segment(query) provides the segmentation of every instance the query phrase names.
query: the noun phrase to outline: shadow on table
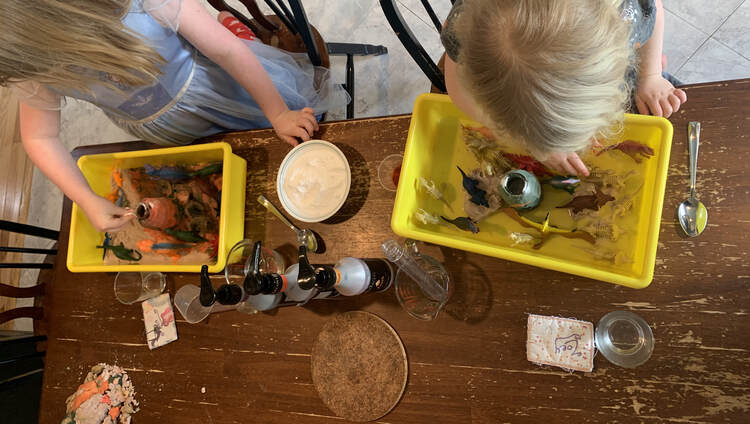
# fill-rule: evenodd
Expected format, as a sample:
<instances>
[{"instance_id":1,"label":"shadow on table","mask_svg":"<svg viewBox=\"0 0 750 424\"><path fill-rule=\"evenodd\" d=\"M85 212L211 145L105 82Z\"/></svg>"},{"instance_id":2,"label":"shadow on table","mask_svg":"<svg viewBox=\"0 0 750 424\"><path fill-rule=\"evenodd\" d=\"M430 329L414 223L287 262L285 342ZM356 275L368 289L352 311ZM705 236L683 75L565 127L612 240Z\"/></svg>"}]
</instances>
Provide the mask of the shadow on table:
<instances>
[{"instance_id":1,"label":"shadow on table","mask_svg":"<svg viewBox=\"0 0 750 424\"><path fill-rule=\"evenodd\" d=\"M365 203L369 194L370 180L370 173L367 162L361 154L353 148L345 144L339 143L334 143L345 155L349 164L351 172L351 185L349 194L346 201L336 214L321 223L326 224L338 224L346 221L358 213Z\"/></svg>"},{"instance_id":2,"label":"shadow on table","mask_svg":"<svg viewBox=\"0 0 750 424\"><path fill-rule=\"evenodd\" d=\"M467 252L441 246L440 249L444 256L444 266L450 275L453 288L452 294L450 299L443 309L447 314L456 319L469 323L477 323L482 321L487 317L492 306L493 293L489 278L483 269L476 264L469 261L467 257Z\"/></svg>"},{"instance_id":3,"label":"shadow on table","mask_svg":"<svg viewBox=\"0 0 750 424\"><path fill-rule=\"evenodd\" d=\"M245 203L245 218L244 237L253 240L264 240L266 231L265 227L267 210L257 201L258 195L262 193L263 187L267 187L269 182L269 175L267 167L269 158L267 149L260 147L242 148L236 152L246 159L247 163L247 173ZM270 193L263 193L268 197Z\"/></svg>"}]
</instances>

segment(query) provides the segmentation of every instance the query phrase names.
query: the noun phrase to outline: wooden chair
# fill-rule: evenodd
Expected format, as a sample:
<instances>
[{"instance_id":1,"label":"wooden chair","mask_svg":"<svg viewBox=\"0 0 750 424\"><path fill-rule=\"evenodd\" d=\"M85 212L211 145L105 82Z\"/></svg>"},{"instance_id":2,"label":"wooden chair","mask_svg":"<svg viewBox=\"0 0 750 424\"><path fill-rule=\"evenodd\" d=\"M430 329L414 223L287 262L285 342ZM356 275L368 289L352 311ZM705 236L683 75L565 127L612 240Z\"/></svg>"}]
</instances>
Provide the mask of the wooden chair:
<instances>
[{"instance_id":1,"label":"wooden chair","mask_svg":"<svg viewBox=\"0 0 750 424\"><path fill-rule=\"evenodd\" d=\"M41 394L45 352L38 350L37 343L46 341L46 337L22 332L0 331L0 415L4 424L24 424L37 422Z\"/></svg>"},{"instance_id":2,"label":"wooden chair","mask_svg":"<svg viewBox=\"0 0 750 424\"><path fill-rule=\"evenodd\" d=\"M399 10L396 0L380 0L381 7L391 27L401 42L420 68L432 83L432 92L446 93L443 62L444 63L445 54L441 57L440 61L436 64L427 53L425 49L411 31ZM442 25L430 4L429 0L420 0L439 34L442 29ZM455 0L451 0L451 4L455 3Z\"/></svg>"},{"instance_id":3,"label":"wooden chair","mask_svg":"<svg viewBox=\"0 0 750 424\"><path fill-rule=\"evenodd\" d=\"M0 313L0 324L19 318L26 317L38 320L43 320L43 310L41 302L45 289L45 283L41 282L32 287L21 288L0 282L0 296L15 298L35 298L35 305L31 307L18 307ZM43 261L30 263L26 262L0 262L0 268L39 269L49 271L40 273L40 281L48 277L54 263L53 256L57 254L57 249L42 249L6 246L0 246L0 252L38 254L46 255ZM59 232L39 227L0 220L0 231L13 232L55 240L59 239Z\"/></svg>"},{"instance_id":4,"label":"wooden chair","mask_svg":"<svg viewBox=\"0 0 750 424\"><path fill-rule=\"evenodd\" d=\"M347 56L346 67L346 82L344 86L351 99L347 107L346 115L348 120L354 117L354 107L355 85L353 56L378 55L387 54L387 48L381 45L377 45L346 43L326 43L318 31L309 22L305 11L300 0L264 0L275 15L264 15L260 10L255 0L239 0L246 8L253 19L249 19L243 14L230 6L223 0L207 0L217 11L228 11L249 27L263 43L291 52L306 52L313 65L330 68L330 55L343 55Z\"/></svg>"},{"instance_id":5,"label":"wooden chair","mask_svg":"<svg viewBox=\"0 0 750 424\"><path fill-rule=\"evenodd\" d=\"M0 324L19 318L27 317L35 320L35 332L0 331L0 415L4 424L37 423L40 401L45 356L44 343L47 337L41 334L45 333L44 312L42 305L42 300L45 290L45 283L39 283L34 287L21 288L0 282L0 296L16 298L34 298L34 307L20 307L0 312ZM7 254L29 253L46 255L42 262L0 262L0 268L4 269L13 268L40 269L39 282L50 278L57 249L42 249L8 246L0 246L0 256L4 259ZM57 240L60 232L39 227L0 220L0 232L17 233ZM7 236L0 239L7 240Z\"/></svg>"}]
</instances>

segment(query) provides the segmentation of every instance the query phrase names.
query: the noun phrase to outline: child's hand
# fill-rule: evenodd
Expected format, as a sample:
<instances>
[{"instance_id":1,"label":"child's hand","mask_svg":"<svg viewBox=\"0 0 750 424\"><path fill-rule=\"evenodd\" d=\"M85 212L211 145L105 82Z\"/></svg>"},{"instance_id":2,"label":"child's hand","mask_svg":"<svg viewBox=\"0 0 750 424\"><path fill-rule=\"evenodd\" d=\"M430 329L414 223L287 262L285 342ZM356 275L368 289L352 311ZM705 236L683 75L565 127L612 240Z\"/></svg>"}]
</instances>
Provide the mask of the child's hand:
<instances>
[{"instance_id":1,"label":"child's hand","mask_svg":"<svg viewBox=\"0 0 750 424\"><path fill-rule=\"evenodd\" d=\"M94 195L82 203L79 204L96 230L102 232L113 232L121 229L131 220L135 218L134 213L128 209L122 208L115 205L106 199Z\"/></svg>"},{"instance_id":2,"label":"child's hand","mask_svg":"<svg viewBox=\"0 0 750 424\"><path fill-rule=\"evenodd\" d=\"M298 142L295 138L296 136L304 141L308 141L316 130L319 128L317 120L314 115L313 109L309 108L304 108L300 111L293 111L287 110L278 115L271 123L278 136L292 146L296 146Z\"/></svg>"},{"instance_id":3,"label":"child's hand","mask_svg":"<svg viewBox=\"0 0 750 424\"><path fill-rule=\"evenodd\" d=\"M542 163L553 171L566 175L579 175L588 176L589 172L587 168L580 158L576 153L569 153L559 152L550 154Z\"/></svg>"},{"instance_id":4,"label":"child's hand","mask_svg":"<svg viewBox=\"0 0 750 424\"><path fill-rule=\"evenodd\" d=\"M675 89L673 85L659 74L653 74L640 77L637 85L635 98L637 109L640 114L668 117L673 113L677 112L682 104L686 102L687 98L686 93L680 89Z\"/></svg>"}]
</instances>

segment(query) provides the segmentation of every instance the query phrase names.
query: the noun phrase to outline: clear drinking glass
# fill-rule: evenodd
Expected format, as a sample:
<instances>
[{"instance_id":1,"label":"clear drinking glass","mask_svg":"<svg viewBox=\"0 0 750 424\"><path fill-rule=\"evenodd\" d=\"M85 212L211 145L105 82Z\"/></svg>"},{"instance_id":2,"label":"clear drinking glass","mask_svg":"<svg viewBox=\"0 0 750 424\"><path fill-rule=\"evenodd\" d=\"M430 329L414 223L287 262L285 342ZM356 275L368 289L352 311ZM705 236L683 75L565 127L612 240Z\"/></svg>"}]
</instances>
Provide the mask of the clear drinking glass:
<instances>
[{"instance_id":1,"label":"clear drinking glass","mask_svg":"<svg viewBox=\"0 0 750 424\"><path fill-rule=\"evenodd\" d=\"M449 275L441 264L432 257L418 253L415 241L409 240L402 249L394 240L387 240L382 246L385 256L399 267L395 280L396 297L403 308L412 316L421 320L432 320L436 318L439 312L449 299L452 291Z\"/></svg>"},{"instance_id":2,"label":"clear drinking glass","mask_svg":"<svg viewBox=\"0 0 750 424\"><path fill-rule=\"evenodd\" d=\"M242 285L247 274L252 266L252 256L254 244L253 240L244 239L235 244L230 251L228 255L225 270L225 276L227 284L235 284ZM285 262L278 252L262 246L259 267L259 271L263 273L274 273L283 274L285 269Z\"/></svg>"},{"instance_id":3,"label":"clear drinking glass","mask_svg":"<svg viewBox=\"0 0 750 424\"><path fill-rule=\"evenodd\" d=\"M403 160L403 155L399 154L392 154L383 159L380 163L377 170L378 180L383 188L388 191L395 192L397 189L399 179Z\"/></svg>"},{"instance_id":4,"label":"clear drinking glass","mask_svg":"<svg viewBox=\"0 0 750 424\"><path fill-rule=\"evenodd\" d=\"M114 292L117 300L124 304L131 304L157 296L164 291L166 284L165 274L158 272L119 272L116 276L114 282Z\"/></svg>"}]
</instances>

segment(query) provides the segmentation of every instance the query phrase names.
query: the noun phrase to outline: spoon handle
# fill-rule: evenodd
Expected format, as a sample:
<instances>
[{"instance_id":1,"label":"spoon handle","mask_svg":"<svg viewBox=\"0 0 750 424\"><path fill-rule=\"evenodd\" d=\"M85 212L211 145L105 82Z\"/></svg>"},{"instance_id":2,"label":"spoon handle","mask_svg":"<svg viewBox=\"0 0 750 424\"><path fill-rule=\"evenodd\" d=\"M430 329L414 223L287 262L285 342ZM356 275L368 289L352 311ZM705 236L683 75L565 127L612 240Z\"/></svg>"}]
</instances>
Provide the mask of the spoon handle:
<instances>
[{"instance_id":1,"label":"spoon handle","mask_svg":"<svg viewBox=\"0 0 750 424\"><path fill-rule=\"evenodd\" d=\"M693 121L689 123L688 135L689 141L689 153L690 189L691 197L694 197L696 181L696 172L699 147L700 131L701 126L699 122Z\"/></svg>"},{"instance_id":2,"label":"spoon handle","mask_svg":"<svg viewBox=\"0 0 750 424\"><path fill-rule=\"evenodd\" d=\"M269 201L265 196L261 194L257 197L258 202L262 205L296 233L301 231Z\"/></svg>"}]
</instances>

